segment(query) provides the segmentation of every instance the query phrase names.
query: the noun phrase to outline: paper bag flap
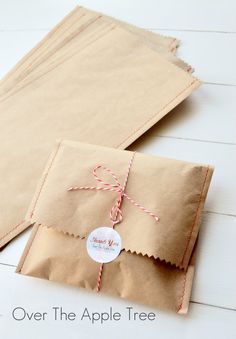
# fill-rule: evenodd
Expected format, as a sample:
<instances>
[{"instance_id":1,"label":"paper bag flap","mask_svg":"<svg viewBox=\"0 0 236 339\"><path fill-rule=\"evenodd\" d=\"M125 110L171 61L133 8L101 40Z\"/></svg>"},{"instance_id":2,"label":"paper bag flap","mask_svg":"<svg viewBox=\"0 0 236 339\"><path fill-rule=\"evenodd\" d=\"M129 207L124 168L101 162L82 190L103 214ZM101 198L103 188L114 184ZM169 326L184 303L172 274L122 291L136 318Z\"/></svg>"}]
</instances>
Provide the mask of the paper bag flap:
<instances>
[{"instance_id":1,"label":"paper bag flap","mask_svg":"<svg viewBox=\"0 0 236 339\"><path fill-rule=\"evenodd\" d=\"M213 171L212 167L193 163L136 153L129 175L125 193L136 202L159 217L158 222L150 215L124 197L122 204L123 221L115 227L121 236L124 250L166 261L179 267L186 269L198 234L200 217ZM129 163L133 153L94 145L68 141L63 141L58 144L50 159L28 212L27 219L45 226L54 228L71 236L86 238L93 229L102 226L111 226L109 213L117 198L117 192L110 191L88 190L68 191L68 187L83 186L102 186L94 180L93 171L95 166L100 165L105 166L113 171L122 184L125 179ZM112 183L112 178L106 171L99 174L104 181Z\"/></svg>"}]
</instances>

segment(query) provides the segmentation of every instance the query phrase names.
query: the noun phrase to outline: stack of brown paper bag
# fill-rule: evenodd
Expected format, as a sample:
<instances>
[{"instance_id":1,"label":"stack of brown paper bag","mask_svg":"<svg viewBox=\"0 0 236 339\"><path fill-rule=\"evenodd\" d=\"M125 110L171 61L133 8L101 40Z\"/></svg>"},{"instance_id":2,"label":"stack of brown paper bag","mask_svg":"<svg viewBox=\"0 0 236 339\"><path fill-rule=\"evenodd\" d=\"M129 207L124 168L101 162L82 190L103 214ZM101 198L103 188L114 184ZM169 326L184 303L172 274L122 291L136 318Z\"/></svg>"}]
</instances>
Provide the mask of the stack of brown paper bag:
<instances>
[{"instance_id":1,"label":"stack of brown paper bag","mask_svg":"<svg viewBox=\"0 0 236 339\"><path fill-rule=\"evenodd\" d=\"M174 56L179 43L175 38L164 37L81 7L77 7L60 23L29 53L5 76L0 85L0 153L1 159L0 174L2 179L0 183L0 249L31 224L24 217L52 147L56 139L67 139L123 149L127 147L187 97L201 84L192 74L193 69L186 63Z\"/></svg>"}]
</instances>

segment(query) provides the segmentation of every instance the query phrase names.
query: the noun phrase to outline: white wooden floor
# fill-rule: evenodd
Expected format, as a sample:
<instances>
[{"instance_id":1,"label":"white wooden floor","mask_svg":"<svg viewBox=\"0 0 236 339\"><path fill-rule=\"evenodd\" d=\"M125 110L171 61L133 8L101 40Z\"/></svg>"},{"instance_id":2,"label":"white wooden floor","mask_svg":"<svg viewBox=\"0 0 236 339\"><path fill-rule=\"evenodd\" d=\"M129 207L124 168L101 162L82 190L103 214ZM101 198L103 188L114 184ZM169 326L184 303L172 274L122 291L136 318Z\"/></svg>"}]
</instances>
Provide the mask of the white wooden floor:
<instances>
[{"instance_id":1,"label":"white wooden floor","mask_svg":"<svg viewBox=\"0 0 236 339\"><path fill-rule=\"evenodd\" d=\"M158 320L152 323L128 321L124 319L117 323L108 322L102 325L85 322L55 322L50 318L43 322L26 321L22 322L12 321L11 310L17 306L25 307L29 311L47 311L54 306L61 306L67 311L81 312L85 306L92 311L105 311L111 306L122 314L127 302L98 295L91 294L79 289L17 275L14 270L29 235L29 230L13 242L0 254L0 338L11 339L54 338L79 338L83 339L106 338L129 338L135 335L137 339L142 338L192 338L236 339L236 182L235 178L236 168L236 73L235 69L236 51L236 2L232 0L125 0L83 0L79 2L75 0L0 0L0 76L2 76L28 51L61 19L77 4L80 4L163 34L176 36L182 42L178 55L195 67L197 76L204 80L204 85L174 111L137 142L134 147L140 151L193 161L212 163L216 168L206 204L199 244L198 261L189 315L183 317L157 310ZM148 308L129 303L137 311L148 311Z\"/></svg>"}]
</instances>

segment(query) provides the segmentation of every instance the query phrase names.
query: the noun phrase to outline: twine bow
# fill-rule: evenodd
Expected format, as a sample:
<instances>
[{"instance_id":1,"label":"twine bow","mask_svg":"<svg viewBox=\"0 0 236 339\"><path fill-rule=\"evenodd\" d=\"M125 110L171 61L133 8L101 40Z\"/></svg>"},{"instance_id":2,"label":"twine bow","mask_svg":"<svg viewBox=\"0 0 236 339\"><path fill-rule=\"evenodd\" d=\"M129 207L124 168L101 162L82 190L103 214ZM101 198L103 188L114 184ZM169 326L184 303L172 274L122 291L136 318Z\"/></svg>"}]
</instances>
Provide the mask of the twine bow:
<instances>
[{"instance_id":1,"label":"twine bow","mask_svg":"<svg viewBox=\"0 0 236 339\"><path fill-rule=\"evenodd\" d=\"M123 220L123 214L121 209L122 203L124 198L144 212L152 217L157 221L159 221L159 217L134 200L129 196L125 192L130 172L134 159L135 153L133 153L129 163L123 186L119 181L117 177L112 170L102 165L98 165L94 168L92 173L96 181L103 185L101 187L97 186L76 186L68 188L68 191L89 190L108 191L113 192L117 192L118 196L115 202L110 211L110 220L112 224L112 229ZM102 169L111 175L114 183L110 183L103 180L97 175L97 170ZM99 292L101 287L101 278L104 264L102 263L100 266L98 278L97 283L97 292Z\"/></svg>"}]
</instances>

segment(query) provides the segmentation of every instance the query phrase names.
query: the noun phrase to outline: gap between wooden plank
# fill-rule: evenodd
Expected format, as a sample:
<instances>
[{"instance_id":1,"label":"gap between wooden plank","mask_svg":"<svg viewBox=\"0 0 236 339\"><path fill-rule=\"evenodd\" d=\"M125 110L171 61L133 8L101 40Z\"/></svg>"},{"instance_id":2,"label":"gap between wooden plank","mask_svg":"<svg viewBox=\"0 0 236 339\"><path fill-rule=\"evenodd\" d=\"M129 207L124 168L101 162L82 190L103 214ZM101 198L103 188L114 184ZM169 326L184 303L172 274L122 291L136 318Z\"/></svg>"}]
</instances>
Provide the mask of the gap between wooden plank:
<instances>
[{"instance_id":1,"label":"gap between wooden plank","mask_svg":"<svg viewBox=\"0 0 236 339\"><path fill-rule=\"evenodd\" d=\"M0 262L0 265L11 267L17 268L16 267L18 266L14 265Z\"/></svg>"},{"instance_id":2,"label":"gap between wooden plank","mask_svg":"<svg viewBox=\"0 0 236 339\"><path fill-rule=\"evenodd\" d=\"M163 28L156 28L158 27L152 28L144 28L143 26L144 29L158 31L167 31L184 32L193 32L210 33L214 33L231 34L236 34L236 32L234 31L215 30L211 30L191 29L179 29Z\"/></svg>"},{"instance_id":3,"label":"gap between wooden plank","mask_svg":"<svg viewBox=\"0 0 236 339\"><path fill-rule=\"evenodd\" d=\"M194 301L190 301L190 303L194 304L207 306L215 308L217 308L230 311L236 311L236 309L234 308L229 308L222 306L216 305L205 303L198 302Z\"/></svg>"},{"instance_id":4,"label":"gap between wooden plank","mask_svg":"<svg viewBox=\"0 0 236 339\"><path fill-rule=\"evenodd\" d=\"M214 214L219 215L231 217L234 217L232 218L236 217L236 215L234 214L224 213L220 212L210 211L207 210L202 213L205 213Z\"/></svg>"},{"instance_id":5,"label":"gap between wooden plank","mask_svg":"<svg viewBox=\"0 0 236 339\"><path fill-rule=\"evenodd\" d=\"M38 28L26 29L28 28L24 29L25 28L19 29L21 28L17 29L6 29L2 28L0 29L0 33L7 33L22 32L36 32L41 31L46 32L48 33L52 28L53 30L53 26L51 29L45 28Z\"/></svg>"},{"instance_id":6,"label":"gap between wooden plank","mask_svg":"<svg viewBox=\"0 0 236 339\"><path fill-rule=\"evenodd\" d=\"M230 34L236 34L236 32L235 31L231 31L211 30L207 30L187 29L182 29L166 28L162 28L154 27L156 28L149 27L145 27L137 26L139 27L146 30L159 31L165 31L184 32L191 32L210 33ZM54 27L48 28L43 27L41 28L17 28L13 29L7 28L6 29L2 28L1 27L0 32L22 32L41 31L48 31L48 32Z\"/></svg>"},{"instance_id":7,"label":"gap between wooden plank","mask_svg":"<svg viewBox=\"0 0 236 339\"><path fill-rule=\"evenodd\" d=\"M204 81L201 83L206 84L220 86L222 86L235 87L236 85L234 84L220 83L210 82Z\"/></svg>"},{"instance_id":8,"label":"gap between wooden plank","mask_svg":"<svg viewBox=\"0 0 236 339\"><path fill-rule=\"evenodd\" d=\"M176 139L190 141L194 141L207 143L222 144L226 145L235 146L236 144L236 143L226 142L215 141L211 140L201 139L193 138L179 137L175 136L161 135L157 134L156 137L157 138L165 138Z\"/></svg>"}]
</instances>

